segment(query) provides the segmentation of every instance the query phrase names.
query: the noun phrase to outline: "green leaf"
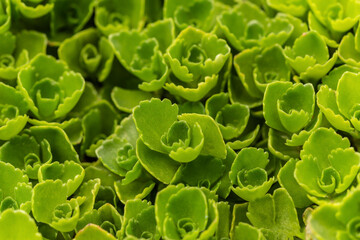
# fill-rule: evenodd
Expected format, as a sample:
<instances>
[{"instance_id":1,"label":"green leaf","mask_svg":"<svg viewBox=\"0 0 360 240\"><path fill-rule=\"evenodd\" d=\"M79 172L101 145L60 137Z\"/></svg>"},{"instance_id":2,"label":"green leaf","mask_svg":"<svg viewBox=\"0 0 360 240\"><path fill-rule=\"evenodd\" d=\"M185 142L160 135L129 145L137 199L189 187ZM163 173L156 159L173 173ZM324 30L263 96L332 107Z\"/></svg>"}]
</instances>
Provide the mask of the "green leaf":
<instances>
[{"instance_id":1,"label":"green leaf","mask_svg":"<svg viewBox=\"0 0 360 240\"><path fill-rule=\"evenodd\" d=\"M25 126L29 117L26 114L28 110L28 106L23 96L18 91L11 87L0 82L0 96L1 94L0 101L0 140L8 140L13 137L17 135Z\"/></svg>"},{"instance_id":2,"label":"green leaf","mask_svg":"<svg viewBox=\"0 0 360 240\"><path fill-rule=\"evenodd\" d=\"M244 223L240 222L235 228L233 239L238 240L261 240L265 239L264 235L262 234L260 230L246 223Z\"/></svg>"},{"instance_id":3,"label":"green leaf","mask_svg":"<svg viewBox=\"0 0 360 240\"><path fill-rule=\"evenodd\" d=\"M306 141L300 154L301 158L306 157L304 156L310 155L316 158L320 162L324 162L324 163L328 162L328 157L331 152L336 149L340 148L345 149L350 147L350 141L346 138L342 138L341 135L337 134L333 129L319 128L312 133L307 141Z\"/></svg>"},{"instance_id":4,"label":"green leaf","mask_svg":"<svg viewBox=\"0 0 360 240\"><path fill-rule=\"evenodd\" d=\"M58 127L52 126L34 126L26 130L27 133L35 138L37 142L42 142L43 139L46 139L51 147L51 153L53 158L57 161L61 163L65 162L67 160L71 160L79 163L79 157L74 148L71 144L66 134L63 130Z\"/></svg>"},{"instance_id":5,"label":"green leaf","mask_svg":"<svg viewBox=\"0 0 360 240\"><path fill-rule=\"evenodd\" d=\"M5 239L22 240L24 239L39 240L43 239L41 235L38 231L37 227L33 219L27 214L23 210L19 210L8 209L0 214L0 238Z\"/></svg>"},{"instance_id":6,"label":"green leaf","mask_svg":"<svg viewBox=\"0 0 360 240\"><path fill-rule=\"evenodd\" d=\"M204 136L204 144L200 154L206 155L210 155L222 159L226 157L226 149L225 144L222 138L221 133L215 121L210 117L205 115L195 114L183 114L178 116L178 119L186 121L189 125L193 125L197 122L199 124Z\"/></svg>"},{"instance_id":7,"label":"green leaf","mask_svg":"<svg viewBox=\"0 0 360 240\"><path fill-rule=\"evenodd\" d=\"M142 199L146 197L152 190L155 186L155 182L150 178L146 175L142 177L140 177L129 183L125 183L124 181L120 182L119 181L114 183L116 193L118 197L122 203L125 203L130 200L137 199Z\"/></svg>"},{"instance_id":8,"label":"green leaf","mask_svg":"<svg viewBox=\"0 0 360 240\"><path fill-rule=\"evenodd\" d=\"M296 132L305 127L311 120L314 111L315 103L315 94L313 86L309 84L305 85L296 85L285 93L278 102L278 110L280 119L282 123L287 130L291 132ZM303 97L303 98L299 107L295 102L294 99Z\"/></svg>"},{"instance_id":9,"label":"green leaf","mask_svg":"<svg viewBox=\"0 0 360 240\"><path fill-rule=\"evenodd\" d=\"M213 16L212 14L215 8L213 0L199 0L194 2L190 1L170 1L168 0L164 2L164 7L163 9L165 18L173 18L176 25L180 30L184 29L188 26L194 27L208 31L210 30Z\"/></svg>"},{"instance_id":10,"label":"green leaf","mask_svg":"<svg viewBox=\"0 0 360 240\"><path fill-rule=\"evenodd\" d=\"M57 206L66 202L67 196L67 187L63 184L61 180L51 181L53 180L48 180L38 184L34 187L34 191L32 199L32 212L34 217L37 221L47 223L51 223L53 216L53 212Z\"/></svg>"},{"instance_id":11,"label":"green leaf","mask_svg":"<svg viewBox=\"0 0 360 240\"><path fill-rule=\"evenodd\" d=\"M293 1L275 0L267 0L267 4L271 7L277 10L277 11L287 13L297 17L301 17L307 12L308 8L308 6L306 0L295 1L293 0Z\"/></svg>"},{"instance_id":12,"label":"green leaf","mask_svg":"<svg viewBox=\"0 0 360 240\"><path fill-rule=\"evenodd\" d=\"M26 183L30 182L27 176L23 174L21 170L16 168L10 164L0 161L1 177L0 186L1 194L4 198L9 196L13 198L17 197L16 196L16 187L21 183Z\"/></svg>"},{"instance_id":13,"label":"green leaf","mask_svg":"<svg viewBox=\"0 0 360 240\"><path fill-rule=\"evenodd\" d=\"M100 178L96 178L85 182L85 180L74 194L75 197L85 197L86 199L80 206L80 217L81 217L86 213L91 211L94 207L96 197L100 188L101 182Z\"/></svg>"},{"instance_id":14,"label":"green leaf","mask_svg":"<svg viewBox=\"0 0 360 240\"><path fill-rule=\"evenodd\" d=\"M200 79L198 83L195 83L195 87L192 83L187 84L182 82L177 79L171 78L171 76L169 77L173 80L169 83L165 83L164 88L165 89L172 94L176 96L180 96L185 99L192 102L200 101L202 99L217 85L218 81L218 76L214 74L210 76L206 76L202 79Z\"/></svg>"},{"instance_id":15,"label":"green leaf","mask_svg":"<svg viewBox=\"0 0 360 240\"><path fill-rule=\"evenodd\" d=\"M124 209L124 219L123 226L121 230L123 235L126 235L127 237L142 238L140 237L146 238L146 235L148 238L159 239L160 237L157 231L156 226L154 206L148 202L144 200L142 201L137 199L135 200L130 200L126 202Z\"/></svg>"},{"instance_id":16,"label":"green leaf","mask_svg":"<svg viewBox=\"0 0 360 240\"><path fill-rule=\"evenodd\" d=\"M308 222L311 235L320 239L326 239L333 240L337 239L336 237L339 232L340 231L344 229L344 227L340 221L335 217L338 210L338 207L335 206L330 204L323 204L322 206L314 210Z\"/></svg>"},{"instance_id":17,"label":"green leaf","mask_svg":"<svg viewBox=\"0 0 360 240\"><path fill-rule=\"evenodd\" d=\"M161 152L165 152L163 148L160 141L163 134L167 132L170 127L177 119L178 109L177 105L173 104L167 99L161 100L154 98L148 101L141 102L139 106L134 109L133 114L136 126L142 140L150 149Z\"/></svg>"},{"instance_id":18,"label":"green leaf","mask_svg":"<svg viewBox=\"0 0 360 240\"><path fill-rule=\"evenodd\" d=\"M191 186L205 187L211 189L214 187L214 186L224 174L224 169L223 160L208 156L200 156L193 161L186 164L181 165L171 183L174 184L180 183L184 183Z\"/></svg>"},{"instance_id":19,"label":"green leaf","mask_svg":"<svg viewBox=\"0 0 360 240\"><path fill-rule=\"evenodd\" d=\"M86 226L83 229L78 232L74 239L77 240L94 240L98 239L109 240L115 240L116 238L112 235L104 230L100 227L94 224L90 224Z\"/></svg>"},{"instance_id":20,"label":"green leaf","mask_svg":"<svg viewBox=\"0 0 360 240\"><path fill-rule=\"evenodd\" d=\"M95 150L100 146L103 140L114 132L117 123L120 117L114 108L109 102L105 100L100 101L95 103L89 108L87 113L85 113L82 119L83 141L81 145L80 150L82 156L85 152L88 156L95 157L96 155Z\"/></svg>"},{"instance_id":21,"label":"green leaf","mask_svg":"<svg viewBox=\"0 0 360 240\"><path fill-rule=\"evenodd\" d=\"M3 0L0 9L0 31L1 33L6 31L10 28L11 22L11 4L10 0Z\"/></svg>"},{"instance_id":22,"label":"green leaf","mask_svg":"<svg viewBox=\"0 0 360 240\"><path fill-rule=\"evenodd\" d=\"M326 117L327 119L331 124L331 125L340 130L348 132L352 132L354 130L351 124L340 112L337 104L336 95L336 91L331 89L327 86L321 86L321 87L317 94L317 104Z\"/></svg>"},{"instance_id":23,"label":"green leaf","mask_svg":"<svg viewBox=\"0 0 360 240\"><path fill-rule=\"evenodd\" d=\"M270 128L268 134L268 147L270 152L275 156L281 159L286 160L287 160L291 158L299 158L300 148L301 147L295 146L291 146L287 145L287 143L291 138L292 137L287 134L279 131L273 130L275 129Z\"/></svg>"},{"instance_id":24,"label":"green leaf","mask_svg":"<svg viewBox=\"0 0 360 240\"><path fill-rule=\"evenodd\" d=\"M262 92L264 92L268 84L276 80L279 81L290 81L290 69L285 59L282 49L279 45L275 45L264 49L259 55L255 57L254 63L256 66L253 71L253 75L255 84L258 89ZM278 62L275 66L273 62Z\"/></svg>"},{"instance_id":25,"label":"green leaf","mask_svg":"<svg viewBox=\"0 0 360 240\"><path fill-rule=\"evenodd\" d=\"M143 167L154 177L160 181L169 184L176 172L179 166L179 163L175 161L168 156L159 152L152 150L145 145L143 141L139 138L137 142L136 150L138 158Z\"/></svg>"},{"instance_id":26,"label":"green leaf","mask_svg":"<svg viewBox=\"0 0 360 240\"><path fill-rule=\"evenodd\" d=\"M240 136L246 128L247 124L250 114L249 107L236 103L232 104L228 104L228 95L224 93L220 94L215 94L206 101L206 113L212 117L217 122L222 133L224 139L229 140Z\"/></svg>"},{"instance_id":27,"label":"green leaf","mask_svg":"<svg viewBox=\"0 0 360 240\"><path fill-rule=\"evenodd\" d=\"M280 170L278 174L277 178L281 186L281 187L285 188L293 200L295 207L299 208L303 208L309 206L312 202L307 198L307 194L305 190L300 186L294 177L294 173L296 164L296 160L294 159L290 159Z\"/></svg>"},{"instance_id":28,"label":"green leaf","mask_svg":"<svg viewBox=\"0 0 360 240\"><path fill-rule=\"evenodd\" d=\"M14 1L15 5L21 13L23 15L27 18L39 18L43 16L44 16L52 11L54 6L54 3L50 2L44 4L40 2L34 1L29 2L22 0L16 0Z\"/></svg>"},{"instance_id":29,"label":"green leaf","mask_svg":"<svg viewBox=\"0 0 360 240\"><path fill-rule=\"evenodd\" d=\"M266 195L262 198L251 201L248 208L248 213L246 214L250 221L255 227L260 228L264 235L266 235L268 239L291 238L295 236L299 236L300 232L300 228L295 207L293 202L290 196L285 189L280 188L275 190L273 195Z\"/></svg>"},{"instance_id":30,"label":"green leaf","mask_svg":"<svg viewBox=\"0 0 360 240\"><path fill-rule=\"evenodd\" d=\"M85 199L75 199L67 200L67 188L65 184L63 184L61 180L52 181L54 180L48 180L38 184L34 188L34 192L32 198L32 212L35 219L39 222L43 222L49 224L54 228L60 231L67 232L73 230L75 227L79 218L79 206Z\"/></svg>"},{"instance_id":31,"label":"green leaf","mask_svg":"<svg viewBox=\"0 0 360 240\"><path fill-rule=\"evenodd\" d=\"M336 99L338 104L339 110L347 119L350 119L353 115L356 108L360 103L360 98L356 94L357 90L360 86L358 83L357 79L359 79L360 75L353 73L349 72L343 74L338 83L337 91L338 93Z\"/></svg>"},{"instance_id":32,"label":"green leaf","mask_svg":"<svg viewBox=\"0 0 360 240\"><path fill-rule=\"evenodd\" d=\"M150 93L137 90L131 90L125 89L118 87L114 87L112 91L111 92L111 98L117 108L122 111L126 112L131 113L134 108L142 101L151 99L153 95Z\"/></svg>"}]
</instances>

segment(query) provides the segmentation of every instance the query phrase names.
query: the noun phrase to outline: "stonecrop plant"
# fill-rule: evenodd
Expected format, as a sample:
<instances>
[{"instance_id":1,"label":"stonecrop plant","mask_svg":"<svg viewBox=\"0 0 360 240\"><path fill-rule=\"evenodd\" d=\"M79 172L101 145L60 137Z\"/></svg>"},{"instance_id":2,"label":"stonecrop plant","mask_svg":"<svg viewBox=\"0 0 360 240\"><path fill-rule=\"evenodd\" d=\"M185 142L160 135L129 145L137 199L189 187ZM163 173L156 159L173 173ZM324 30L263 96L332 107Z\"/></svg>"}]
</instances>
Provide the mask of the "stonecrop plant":
<instances>
[{"instance_id":1,"label":"stonecrop plant","mask_svg":"<svg viewBox=\"0 0 360 240\"><path fill-rule=\"evenodd\" d=\"M291 240L360 240L360 4L357 0L81 0L0 0L0 240Z\"/></svg>"}]
</instances>

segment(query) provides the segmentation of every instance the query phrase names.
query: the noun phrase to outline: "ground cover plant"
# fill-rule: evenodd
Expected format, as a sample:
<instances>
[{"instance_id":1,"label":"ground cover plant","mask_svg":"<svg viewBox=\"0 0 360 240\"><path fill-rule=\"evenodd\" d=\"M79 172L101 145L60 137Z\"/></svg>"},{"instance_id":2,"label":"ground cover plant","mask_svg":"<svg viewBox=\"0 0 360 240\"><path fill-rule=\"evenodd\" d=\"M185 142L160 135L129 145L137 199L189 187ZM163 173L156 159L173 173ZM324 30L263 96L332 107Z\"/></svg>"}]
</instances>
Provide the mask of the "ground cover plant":
<instances>
[{"instance_id":1,"label":"ground cover plant","mask_svg":"<svg viewBox=\"0 0 360 240\"><path fill-rule=\"evenodd\" d=\"M0 0L0 240L146 240L196 240L283 240L294 239L331 240L360 240L360 3L355 0L80 0Z\"/></svg>"}]
</instances>

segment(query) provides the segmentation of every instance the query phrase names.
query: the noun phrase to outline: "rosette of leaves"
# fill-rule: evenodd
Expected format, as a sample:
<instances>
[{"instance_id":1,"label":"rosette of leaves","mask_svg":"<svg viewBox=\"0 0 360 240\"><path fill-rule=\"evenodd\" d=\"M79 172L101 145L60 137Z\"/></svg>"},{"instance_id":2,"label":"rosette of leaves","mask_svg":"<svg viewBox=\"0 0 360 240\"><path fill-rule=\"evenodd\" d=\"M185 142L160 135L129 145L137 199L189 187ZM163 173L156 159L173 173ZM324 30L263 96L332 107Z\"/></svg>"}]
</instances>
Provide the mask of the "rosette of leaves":
<instances>
[{"instance_id":1,"label":"rosette of leaves","mask_svg":"<svg viewBox=\"0 0 360 240\"><path fill-rule=\"evenodd\" d=\"M215 94L208 99L205 106L206 112L209 115L216 121L219 127L223 137L227 145L236 150L250 145L254 141L257 136L260 129L259 125L252 126L252 124L249 124L250 115L250 111L248 106L237 103L229 104L229 95L226 93L218 93L220 94Z\"/></svg>"},{"instance_id":2,"label":"rosette of leaves","mask_svg":"<svg viewBox=\"0 0 360 240\"><path fill-rule=\"evenodd\" d=\"M308 4L312 12L321 24L331 31L336 32L345 32L349 30L358 22L360 11L360 4L356 1L352 0L344 2L343 1L335 0L326 1L322 0L318 1L313 1L307 0Z\"/></svg>"},{"instance_id":3,"label":"rosette of leaves","mask_svg":"<svg viewBox=\"0 0 360 240\"><path fill-rule=\"evenodd\" d=\"M130 72L140 79L142 83L138 85L139 89L146 91L155 91L161 89L167 79L169 73L169 69L165 61L163 54L167 48L172 42L174 38L174 26L172 21L168 19L149 24L142 32L136 30L128 31L126 30L110 35L110 42L113 47L116 56L123 66Z\"/></svg>"},{"instance_id":4,"label":"rosette of leaves","mask_svg":"<svg viewBox=\"0 0 360 240\"><path fill-rule=\"evenodd\" d=\"M262 149L250 148L244 148L239 152L234 161L231 167L231 171L229 173L230 179L233 186L232 191L237 195L243 199L247 201L252 201L258 198L263 197L267 193L274 182L275 178L274 177L268 178L268 174L265 169L269 162L269 154Z\"/></svg>"},{"instance_id":5,"label":"rosette of leaves","mask_svg":"<svg viewBox=\"0 0 360 240\"><path fill-rule=\"evenodd\" d=\"M246 1L240 3L231 10L223 12L217 19L220 28L231 46L232 46L239 51L256 46L263 47L268 47L276 44L283 45L290 36L294 28L292 24L285 18L278 17L272 18L268 18L264 12L259 7L252 3Z\"/></svg>"},{"instance_id":6,"label":"rosette of leaves","mask_svg":"<svg viewBox=\"0 0 360 240\"><path fill-rule=\"evenodd\" d=\"M185 113L178 116L178 106L173 104L167 99L161 100L153 98L152 100L141 102L139 106L134 109L134 119L139 135L137 142L136 149L139 160L143 166L149 173L162 182L169 184L182 162L183 163L188 163L197 159L199 155L211 156L216 158L223 159L226 157L226 148L220 130L215 122L210 116L193 113Z\"/></svg>"},{"instance_id":7,"label":"rosette of leaves","mask_svg":"<svg viewBox=\"0 0 360 240\"><path fill-rule=\"evenodd\" d=\"M8 140L17 135L25 126L29 117L25 114L28 112L28 105L21 93L12 87L0 82L0 140Z\"/></svg>"},{"instance_id":8,"label":"rosette of leaves","mask_svg":"<svg viewBox=\"0 0 360 240\"><path fill-rule=\"evenodd\" d=\"M360 131L360 120L359 116L360 112L360 100L356 89L360 87L358 81L360 78L359 69L353 68L345 65L335 70L334 70L332 74L327 77L327 81L324 80L325 84L321 87L317 94L317 103L319 107L324 114L331 125L338 129L349 133L357 137L357 131Z\"/></svg>"},{"instance_id":9,"label":"rosette of leaves","mask_svg":"<svg viewBox=\"0 0 360 240\"><path fill-rule=\"evenodd\" d=\"M19 72L18 79L18 87L22 94L24 95L30 110L35 117L40 120L52 121L57 119L64 118L69 111L74 107L80 98L85 86L85 82L83 78L80 74L68 70L67 66L63 61L58 61L53 57L41 54L39 54L30 62L28 66L24 68Z\"/></svg>"},{"instance_id":10,"label":"rosette of leaves","mask_svg":"<svg viewBox=\"0 0 360 240\"><path fill-rule=\"evenodd\" d=\"M114 55L112 48L109 42L106 38L101 36L99 32L96 29L90 28L85 30L78 33L62 42L58 50L59 59L60 59L67 63L67 64L71 70L81 73L82 76L86 78L87 77L94 78L101 82L105 80L110 73L113 61Z\"/></svg>"},{"instance_id":11,"label":"rosette of leaves","mask_svg":"<svg viewBox=\"0 0 360 240\"><path fill-rule=\"evenodd\" d=\"M15 35L9 32L0 33L0 79L7 80L13 80L17 77L19 70L23 68L33 58L40 53L46 53L46 48L47 40L44 34L33 31L25 31L25 30Z\"/></svg>"},{"instance_id":12,"label":"rosette of leaves","mask_svg":"<svg viewBox=\"0 0 360 240\"><path fill-rule=\"evenodd\" d=\"M346 191L350 187L358 172L360 165L360 154L354 151L347 138L343 138L330 128L318 128L313 132L303 146L303 149L300 154L301 160L296 163L294 175L300 186L308 193L309 199L315 202L324 201L335 198Z\"/></svg>"},{"instance_id":13,"label":"rosette of leaves","mask_svg":"<svg viewBox=\"0 0 360 240\"><path fill-rule=\"evenodd\" d=\"M178 29L182 30L189 26L192 26L203 30L207 32L211 31L215 23L214 19L216 11L216 1L212 0L197 0L193 1L189 0L184 1L180 0L166 0L164 3L163 12L164 18L172 18L175 24Z\"/></svg>"},{"instance_id":14,"label":"rosette of leaves","mask_svg":"<svg viewBox=\"0 0 360 240\"><path fill-rule=\"evenodd\" d=\"M308 221L307 230L310 236L317 239L322 240L352 239L359 239L359 226L360 222L359 215L360 211L359 206L360 192L359 188L357 188L347 193L347 194L339 204L330 203L322 204L312 212L310 217Z\"/></svg>"},{"instance_id":15,"label":"rosette of leaves","mask_svg":"<svg viewBox=\"0 0 360 240\"><path fill-rule=\"evenodd\" d=\"M163 238L168 239L210 239L215 233L218 227L219 217L216 201L211 195L201 188L189 187L185 187L181 185L169 185L158 193L155 200L155 213L157 226L158 230Z\"/></svg>"},{"instance_id":16,"label":"rosette of leaves","mask_svg":"<svg viewBox=\"0 0 360 240\"><path fill-rule=\"evenodd\" d=\"M54 7L54 2L45 0L14 0L14 5L17 10L24 16L27 18L31 19L35 18L39 18L46 15L52 11Z\"/></svg>"},{"instance_id":17,"label":"rosette of leaves","mask_svg":"<svg viewBox=\"0 0 360 240\"><path fill-rule=\"evenodd\" d=\"M63 41L67 37L71 36L75 33L81 31L87 23L93 14L94 9L96 1L94 0L81 0L77 1L65 0L57 0L53 2L54 6L51 12L51 17L50 26L53 43L57 45L57 41Z\"/></svg>"},{"instance_id":18,"label":"rosette of leaves","mask_svg":"<svg viewBox=\"0 0 360 240\"><path fill-rule=\"evenodd\" d=\"M135 29L139 30L143 27L144 23L145 0L136 0L130 2L126 0L101 0L97 2L95 10L95 17L94 21L96 26L104 35L108 35L124 30Z\"/></svg>"},{"instance_id":19,"label":"rosette of leaves","mask_svg":"<svg viewBox=\"0 0 360 240\"><path fill-rule=\"evenodd\" d=\"M305 33L295 40L293 47L286 46L284 50L284 54L289 64L295 71L299 75L300 79L306 82L310 82L315 84L319 80L329 72L334 65L337 59L337 52L333 53L331 58L329 54L328 48L325 41L318 32L311 31L306 33Z\"/></svg>"},{"instance_id":20,"label":"rosette of leaves","mask_svg":"<svg viewBox=\"0 0 360 240\"><path fill-rule=\"evenodd\" d=\"M360 26L359 28L358 26L356 31L354 36L354 34L350 32L345 36L342 38L340 43L338 52L339 54L339 58L345 63L356 67L360 67L359 61L360 59Z\"/></svg>"},{"instance_id":21,"label":"rosette of leaves","mask_svg":"<svg viewBox=\"0 0 360 240\"><path fill-rule=\"evenodd\" d=\"M24 134L14 137L3 144L0 148L0 161L11 163L15 167L22 170L30 179L38 179L38 171L41 165L45 163L50 163L54 160L60 163L63 163L67 160L71 160L79 163L79 158L69 139L63 130L58 127L48 126L34 126L24 131ZM22 148L22 152L18 150Z\"/></svg>"},{"instance_id":22,"label":"rosette of leaves","mask_svg":"<svg viewBox=\"0 0 360 240\"><path fill-rule=\"evenodd\" d=\"M0 33L2 33L6 31L10 28L11 22L11 4L10 0L1 0L0 9Z\"/></svg>"},{"instance_id":23,"label":"rosette of leaves","mask_svg":"<svg viewBox=\"0 0 360 240\"><path fill-rule=\"evenodd\" d=\"M289 139L287 141L287 145L292 146L301 146L309 136L310 132L317 127L318 127L322 120L321 115L318 110L315 109L315 91L313 85L309 83L305 84L300 83L282 82L273 82L267 86L264 96L263 107L263 111L266 124L271 128L289 135Z\"/></svg>"},{"instance_id":24,"label":"rosette of leaves","mask_svg":"<svg viewBox=\"0 0 360 240\"><path fill-rule=\"evenodd\" d=\"M290 14L297 17L303 17L308 10L308 8L309 8L306 0L289 0L291 1L283 0L267 0L266 3L272 8L277 10L278 11Z\"/></svg>"},{"instance_id":25,"label":"rosette of leaves","mask_svg":"<svg viewBox=\"0 0 360 240\"><path fill-rule=\"evenodd\" d=\"M29 179L21 170L6 162L0 161L0 168L1 172L0 181L1 179L0 186L0 213L5 211L7 209L11 208L16 210L20 209L28 213L31 211L31 205L32 187L30 182L29 184Z\"/></svg>"},{"instance_id":26,"label":"rosette of leaves","mask_svg":"<svg viewBox=\"0 0 360 240\"><path fill-rule=\"evenodd\" d=\"M138 135L136 129L133 119L129 118L124 120L120 126L120 127L124 129L124 126L131 128L136 131L134 136L135 142L131 143L125 138L122 138L116 135L112 135L102 142L101 146L96 149L96 154L104 166L114 173L122 177L124 177L123 182L129 183L133 181L141 175L142 171L141 165L138 161L135 148L136 147L136 140ZM128 131L129 129L123 130Z\"/></svg>"},{"instance_id":27,"label":"rosette of leaves","mask_svg":"<svg viewBox=\"0 0 360 240\"><path fill-rule=\"evenodd\" d=\"M76 230L80 233L87 225L92 224L97 224L95 225L102 229L110 236L115 237L122 228L122 217L116 208L112 204L107 203L97 209L92 209L84 214L78 221L76 226Z\"/></svg>"},{"instance_id":28,"label":"rosette of leaves","mask_svg":"<svg viewBox=\"0 0 360 240\"><path fill-rule=\"evenodd\" d=\"M120 235L121 236L128 240L134 239L152 239L156 240L160 239L160 235L158 231L156 226L155 213L155 207L151 203L144 200L142 201L137 199L135 200L130 200L126 202L124 209L124 215L122 227Z\"/></svg>"},{"instance_id":29,"label":"rosette of leaves","mask_svg":"<svg viewBox=\"0 0 360 240\"><path fill-rule=\"evenodd\" d=\"M47 180L43 182L37 183L33 190L32 201L32 212L34 217L36 221L48 224L53 228L59 231L64 232L69 232L75 229L79 219L80 213L80 205L87 199L84 197L79 197L75 198L67 199L68 195L68 188L62 181L58 179L59 180Z\"/></svg>"},{"instance_id":30,"label":"rosette of leaves","mask_svg":"<svg viewBox=\"0 0 360 240\"><path fill-rule=\"evenodd\" d=\"M84 169L80 165L73 161L66 161L63 163L55 162L42 164L39 169L38 174L38 179L39 183L43 182L47 180L61 180L67 188L67 196L72 195L81 184L83 180L85 173Z\"/></svg>"},{"instance_id":31,"label":"rosette of leaves","mask_svg":"<svg viewBox=\"0 0 360 240\"><path fill-rule=\"evenodd\" d=\"M183 98L189 101L198 101L208 94L218 83L220 79L220 71L227 66L226 62L231 57L230 49L225 40L218 38L215 34L207 33L190 26L183 30L172 43L166 51L165 57L172 71L169 82L165 84L164 88L172 94Z\"/></svg>"},{"instance_id":32,"label":"rosette of leaves","mask_svg":"<svg viewBox=\"0 0 360 240\"><path fill-rule=\"evenodd\" d=\"M281 48L278 44L264 49L256 47L251 49L247 49L241 52L234 57L234 66L239 77L240 78L233 77L229 83L229 93L234 101L247 105L252 108L261 105L263 96L267 85L272 82L277 81L290 81L290 69L287 63Z\"/></svg>"},{"instance_id":33,"label":"rosette of leaves","mask_svg":"<svg viewBox=\"0 0 360 240\"><path fill-rule=\"evenodd\" d=\"M138 135L132 115L129 117L124 119L113 135L109 136L96 150L96 154L97 156L104 166L112 172L122 177L122 180L115 183L115 190L120 200L124 203L131 199L141 199L147 196L151 191L155 185L155 184L151 177L143 168L136 155L136 142Z\"/></svg>"}]
</instances>

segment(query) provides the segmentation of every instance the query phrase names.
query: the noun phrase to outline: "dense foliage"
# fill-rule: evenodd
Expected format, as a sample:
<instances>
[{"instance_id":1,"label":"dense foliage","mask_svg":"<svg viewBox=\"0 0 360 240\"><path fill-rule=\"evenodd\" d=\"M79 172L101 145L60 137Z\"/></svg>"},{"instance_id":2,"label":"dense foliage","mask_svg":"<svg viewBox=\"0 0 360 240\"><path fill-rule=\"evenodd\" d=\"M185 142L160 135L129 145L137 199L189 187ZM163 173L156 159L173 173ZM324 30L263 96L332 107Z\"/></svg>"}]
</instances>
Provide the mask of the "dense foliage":
<instances>
[{"instance_id":1,"label":"dense foliage","mask_svg":"<svg viewBox=\"0 0 360 240\"><path fill-rule=\"evenodd\" d=\"M0 240L133 240L137 239L270 240L304 239L325 240L360 240L360 24L360 2L356 0L82 0L0 0Z\"/></svg>"}]
</instances>

